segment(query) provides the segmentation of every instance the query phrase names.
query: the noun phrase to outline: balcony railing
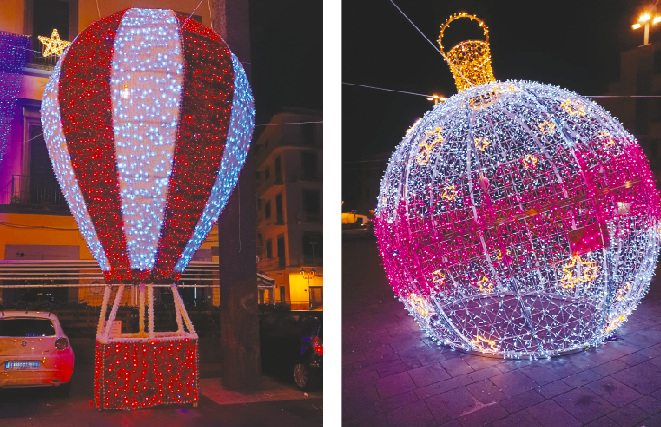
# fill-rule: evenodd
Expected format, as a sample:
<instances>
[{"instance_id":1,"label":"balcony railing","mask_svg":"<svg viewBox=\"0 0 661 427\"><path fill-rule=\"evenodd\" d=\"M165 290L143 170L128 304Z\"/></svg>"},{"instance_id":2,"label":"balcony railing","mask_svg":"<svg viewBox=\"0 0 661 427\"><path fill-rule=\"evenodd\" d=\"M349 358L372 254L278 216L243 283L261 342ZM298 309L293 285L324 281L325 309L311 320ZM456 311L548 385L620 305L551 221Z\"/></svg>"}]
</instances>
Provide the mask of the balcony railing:
<instances>
[{"instance_id":1,"label":"balcony railing","mask_svg":"<svg viewBox=\"0 0 661 427\"><path fill-rule=\"evenodd\" d=\"M304 223L320 223L323 221L322 218L322 213L320 212L299 212L297 215L297 219L299 224Z\"/></svg>"},{"instance_id":2,"label":"balcony railing","mask_svg":"<svg viewBox=\"0 0 661 427\"><path fill-rule=\"evenodd\" d=\"M50 71L52 71L58 60L59 56L55 55L51 55L47 57L43 57L42 52L42 44L38 38L34 37L30 37L31 47L32 51L26 51L29 55L28 60L25 66L27 68L32 68Z\"/></svg>"},{"instance_id":3,"label":"balcony railing","mask_svg":"<svg viewBox=\"0 0 661 427\"><path fill-rule=\"evenodd\" d=\"M10 204L46 210L53 210L64 211L68 210L67 203L57 183L51 182L44 182L39 176L17 175L12 175L12 180L10 186Z\"/></svg>"}]
</instances>

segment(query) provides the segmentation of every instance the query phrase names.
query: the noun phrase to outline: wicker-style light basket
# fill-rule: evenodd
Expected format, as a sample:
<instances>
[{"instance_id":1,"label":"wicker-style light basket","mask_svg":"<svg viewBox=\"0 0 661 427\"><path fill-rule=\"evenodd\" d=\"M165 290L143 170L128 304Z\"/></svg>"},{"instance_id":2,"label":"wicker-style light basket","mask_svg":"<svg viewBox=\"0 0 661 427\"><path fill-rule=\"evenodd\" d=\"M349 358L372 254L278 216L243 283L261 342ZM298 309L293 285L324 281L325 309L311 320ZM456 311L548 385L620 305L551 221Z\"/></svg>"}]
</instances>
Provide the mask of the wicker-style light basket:
<instances>
[{"instance_id":1,"label":"wicker-style light basket","mask_svg":"<svg viewBox=\"0 0 661 427\"><path fill-rule=\"evenodd\" d=\"M97 331L95 363L95 406L100 409L137 409L166 404L183 404L192 403L197 407L198 393L198 339L175 284L171 287L174 298L178 330L174 332L154 332L153 285L140 285L140 331L136 333L110 333L124 289L123 283L117 291L111 311L106 322L106 309L111 295L111 284L106 287ZM144 329L145 287L148 295L148 333Z\"/></svg>"}]
</instances>

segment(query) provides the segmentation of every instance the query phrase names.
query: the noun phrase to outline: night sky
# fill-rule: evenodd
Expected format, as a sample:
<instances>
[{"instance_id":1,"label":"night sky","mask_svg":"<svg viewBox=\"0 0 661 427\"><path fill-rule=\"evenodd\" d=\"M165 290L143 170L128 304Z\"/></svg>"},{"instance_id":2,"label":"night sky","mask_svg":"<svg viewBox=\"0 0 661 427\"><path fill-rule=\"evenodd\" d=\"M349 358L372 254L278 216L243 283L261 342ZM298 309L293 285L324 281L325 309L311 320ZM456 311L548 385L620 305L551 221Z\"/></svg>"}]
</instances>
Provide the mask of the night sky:
<instances>
[{"instance_id":1,"label":"night sky","mask_svg":"<svg viewBox=\"0 0 661 427\"><path fill-rule=\"evenodd\" d=\"M321 0L250 0L250 25L252 74L251 81L256 107L256 123L267 123L273 114L279 113L282 107L301 107L322 110L322 81L323 73L322 48L323 42L322 38L323 18ZM257 127L256 135L264 128Z\"/></svg>"},{"instance_id":2,"label":"night sky","mask_svg":"<svg viewBox=\"0 0 661 427\"><path fill-rule=\"evenodd\" d=\"M604 94L609 84L619 79L620 53L643 43L643 31L631 29L646 2L630 0L551 1L395 0L395 2L436 46L440 27L451 14L462 11L476 15L488 25L494 75L497 80L515 79L534 80L567 88L585 96ZM342 81L426 94L440 94L449 97L457 92L451 72L441 56L411 25L388 0L343 1L342 10ZM404 135L407 128L434 105L423 97L342 85L342 127L343 199L355 197L356 168L366 159L388 158ZM484 38L476 21L462 19L452 23L445 34L444 45L449 49L462 40ZM661 23L650 31L650 43L661 39Z\"/></svg>"}]
</instances>

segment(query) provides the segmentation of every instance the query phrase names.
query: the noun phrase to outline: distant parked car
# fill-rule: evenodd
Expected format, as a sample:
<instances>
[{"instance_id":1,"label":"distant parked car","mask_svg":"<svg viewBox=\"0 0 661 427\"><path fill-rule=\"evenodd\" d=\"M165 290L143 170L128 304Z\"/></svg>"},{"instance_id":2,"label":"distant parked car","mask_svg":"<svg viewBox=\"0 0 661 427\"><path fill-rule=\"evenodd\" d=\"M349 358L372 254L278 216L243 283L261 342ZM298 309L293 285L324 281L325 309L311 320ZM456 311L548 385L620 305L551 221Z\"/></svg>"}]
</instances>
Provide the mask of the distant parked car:
<instances>
[{"instance_id":1,"label":"distant parked car","mask_svg":"<svg viewBox=\"0 0 661 427\"><path fill-rule=\"evenodd\" d=\"M260 315L260 340L262 364L265 371L283 374L287 377L293 379L296 385L302 390L309 390L320 385L322 378L323 340L323 332L322 325L323 311L293 311L275 310Z\"/></svg>"},{"instance_id":2,"label":"distant parked car","mask_svg":"<svg viewBox=\"0 0 661 427\"><path fill-rule=\"evenodd\" d=\"M67 336L62 329L57 316L51 313L31 311L0 311L0 388L29 387L57 387L59 394L68 395L70 390L70 380L74 366L74 355Z\"/></svg>"}]
</instances>

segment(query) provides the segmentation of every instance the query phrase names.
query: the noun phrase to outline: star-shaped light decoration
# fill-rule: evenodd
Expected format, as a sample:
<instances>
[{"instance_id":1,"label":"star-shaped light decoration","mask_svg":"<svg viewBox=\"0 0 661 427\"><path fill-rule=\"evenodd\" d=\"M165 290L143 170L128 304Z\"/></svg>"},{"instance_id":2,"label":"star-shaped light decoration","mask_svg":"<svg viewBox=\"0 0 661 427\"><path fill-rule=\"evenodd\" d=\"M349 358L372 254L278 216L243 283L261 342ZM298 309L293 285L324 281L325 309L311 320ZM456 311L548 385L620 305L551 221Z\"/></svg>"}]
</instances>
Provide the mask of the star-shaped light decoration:
<instances>
[{"instance_id":1,"label":"star-shaped light decoration","mask_svg":"<svg viewBox=\"0 0 661 427\"><path fill-rule=\"evenodd\" d=\"M42 36L37 36L43 45L43 57L47 57L53 55L61 56L64 50L71 42L62 40L61 40L57 29L54 29L52 33L50 38Z\"/></svg>"}]
</instances>

